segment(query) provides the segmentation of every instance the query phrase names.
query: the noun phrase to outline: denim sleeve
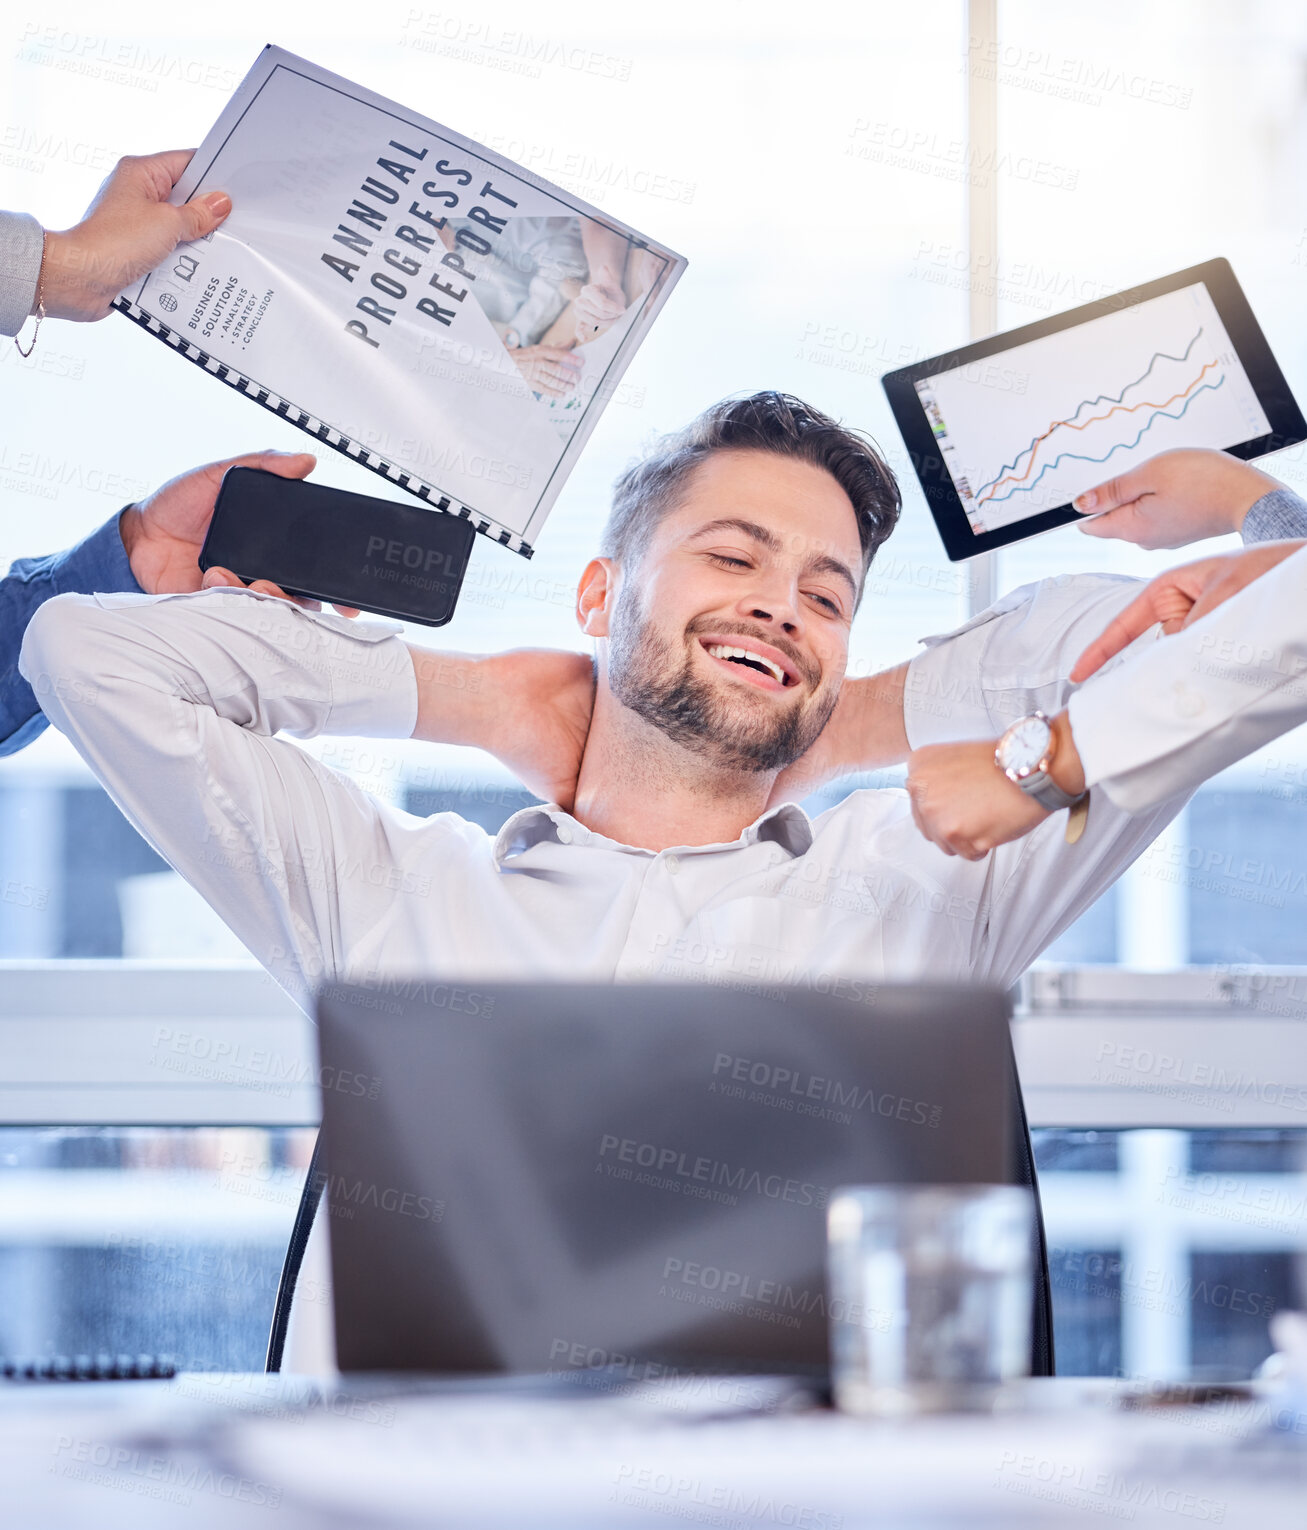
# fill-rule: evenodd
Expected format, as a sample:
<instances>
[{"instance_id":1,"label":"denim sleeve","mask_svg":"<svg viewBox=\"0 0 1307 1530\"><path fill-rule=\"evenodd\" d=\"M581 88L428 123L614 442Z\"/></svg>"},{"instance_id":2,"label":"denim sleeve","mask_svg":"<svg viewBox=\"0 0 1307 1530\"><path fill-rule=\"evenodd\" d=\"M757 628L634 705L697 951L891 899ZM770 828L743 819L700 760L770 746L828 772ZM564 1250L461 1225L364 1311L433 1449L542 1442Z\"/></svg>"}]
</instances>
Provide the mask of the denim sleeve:
<instances>
[{"instance_id":1,"label":"denim sleeve","mask_svg":"<svg viewBox=\"0 0 1307 1530\"><path fill-rule=\"evenodd\" d=\"M1307 537L1307 502L1291 490L1280 487L1263 496L1248 511L1241 530L1242 539L1246 545L1267 541Z\"/></svg>"},{"instance_id":2,"label":"denim sleeve","mask_svg":"<svg viewBox=\"0 0 1307 1530\"><path fill-rule=\"evenodd\" d=\"M40 605L57 594L124 591L140 593L119 533L120 512L116 512L102 527L71 549L42 557L16 560L0 583L0 756L16 752L43 732L48 723L30 686L18 672L18 659L28 621Z\"/></svg>"}]
</instances>

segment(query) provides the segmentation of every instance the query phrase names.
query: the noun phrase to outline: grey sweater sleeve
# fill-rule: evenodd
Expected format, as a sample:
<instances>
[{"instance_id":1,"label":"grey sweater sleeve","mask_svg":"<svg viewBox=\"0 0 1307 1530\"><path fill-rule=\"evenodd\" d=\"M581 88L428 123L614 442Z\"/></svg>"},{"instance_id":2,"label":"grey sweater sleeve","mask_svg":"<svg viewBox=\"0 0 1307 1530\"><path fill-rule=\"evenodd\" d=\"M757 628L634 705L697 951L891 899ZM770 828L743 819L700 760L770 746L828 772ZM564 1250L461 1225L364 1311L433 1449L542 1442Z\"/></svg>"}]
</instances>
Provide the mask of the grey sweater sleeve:
<instances>
[{"instance_id":1,"label":"grey sweater sleeve","mask_svg":"<svg viewBox=\"0 0 1307 1530\"><path fill-rule=\"evenodd\" d=\"M23 213L0 211L0 336L15 336L33 309L43 253L44 231L35 218Z\"/></svg>"},{"instance_id":2,"label":"grey sweater sleeve","mask_svg":"<svg viewBox=\"0 0 1307 1530\"><path fill-rule=\"evenodd\" d=\"M1307 538L1307 502L1291 490L1281 487L1267 493L1252 506L1247 513L1241 531L1242 540L1247 545L1274 540Z\"/></svg>"}]
</instances>

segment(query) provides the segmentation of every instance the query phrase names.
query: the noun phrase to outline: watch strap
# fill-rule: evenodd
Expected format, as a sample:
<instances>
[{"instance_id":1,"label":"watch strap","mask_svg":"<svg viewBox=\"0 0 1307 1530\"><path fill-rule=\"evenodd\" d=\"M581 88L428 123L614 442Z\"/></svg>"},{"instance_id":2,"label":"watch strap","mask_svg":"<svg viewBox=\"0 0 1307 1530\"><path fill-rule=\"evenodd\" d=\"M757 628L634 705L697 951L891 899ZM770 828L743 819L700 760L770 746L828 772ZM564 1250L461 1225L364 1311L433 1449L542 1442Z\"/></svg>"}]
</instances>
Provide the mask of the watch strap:
<instances>
[{"instance_id":1,"label":"watch strap","mask_svg":"<svg viewBox=\"0 0 1307 1530\"><path fill-rule=\"evenodd\" d=\"M1073 795L1063 790L1041 769L1016 782L1023 791L1050 812L1069 807L1080 800L1084 794Z\"/></svg>"}]
</instances>

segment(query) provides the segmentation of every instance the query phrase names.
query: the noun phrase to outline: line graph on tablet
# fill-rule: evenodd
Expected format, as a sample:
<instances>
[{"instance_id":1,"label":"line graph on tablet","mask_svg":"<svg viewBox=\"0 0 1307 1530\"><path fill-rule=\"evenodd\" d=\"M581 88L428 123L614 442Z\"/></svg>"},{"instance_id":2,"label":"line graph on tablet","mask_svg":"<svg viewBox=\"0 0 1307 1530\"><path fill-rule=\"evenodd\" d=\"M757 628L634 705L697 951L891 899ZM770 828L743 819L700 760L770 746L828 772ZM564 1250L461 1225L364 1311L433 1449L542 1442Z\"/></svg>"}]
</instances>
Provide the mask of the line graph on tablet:
<instances>
[{"instance_id":1,"label":"line graph on tablet","mask_svg":"<svg viewBox=\"0 0 1307 1530\"><path fill-rule=\"evenodd\" d=\"M1269 431L1269 424L1204 283L1195 284L963 366L917 380L915 388L973 532L987 532L1068 503L1078 494L1161 451L1183 446L1229 447Z\"/></svg>"}]
</instances>

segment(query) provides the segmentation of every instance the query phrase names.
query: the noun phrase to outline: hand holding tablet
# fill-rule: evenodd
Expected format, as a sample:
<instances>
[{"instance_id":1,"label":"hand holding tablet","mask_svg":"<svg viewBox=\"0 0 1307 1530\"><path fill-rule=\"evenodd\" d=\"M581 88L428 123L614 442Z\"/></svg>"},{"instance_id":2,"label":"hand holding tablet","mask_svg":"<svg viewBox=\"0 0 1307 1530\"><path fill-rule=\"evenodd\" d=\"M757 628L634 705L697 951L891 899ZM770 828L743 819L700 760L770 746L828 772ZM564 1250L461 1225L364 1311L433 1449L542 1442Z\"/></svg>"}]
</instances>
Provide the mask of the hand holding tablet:
<instances>
[{"instance_id":1,"label":"hand holding tablet","mask_svg":"<svg viewBox=\"0 0 1307 1530\"><path fill-rule=\"evenodd\" d=\"M1128 541L1146 550L1176 548L1204 538L1239 533L1249 509L1265 494L1283 486L1274 477L1224 452L1197 447L1165 452L1075 498L1074 508L1087 518L1079 527L1087 536Z\"/></svg>"},{"instance_id":2,"label":"hand holding tablet","mask_svg":"<svg viewBox=\"0 0 1307 1530\"><path fill-rule=\"evenodd\" d=\"M1305 422L1227 261L1216 260L886 375L882 383L951 561L962 560L1080 519L1071 501L1163 453L1198 447L1247 459L1307 438ZM1180 545L1158 539L1147 546Z\"/></svg>"}]
</instances>

